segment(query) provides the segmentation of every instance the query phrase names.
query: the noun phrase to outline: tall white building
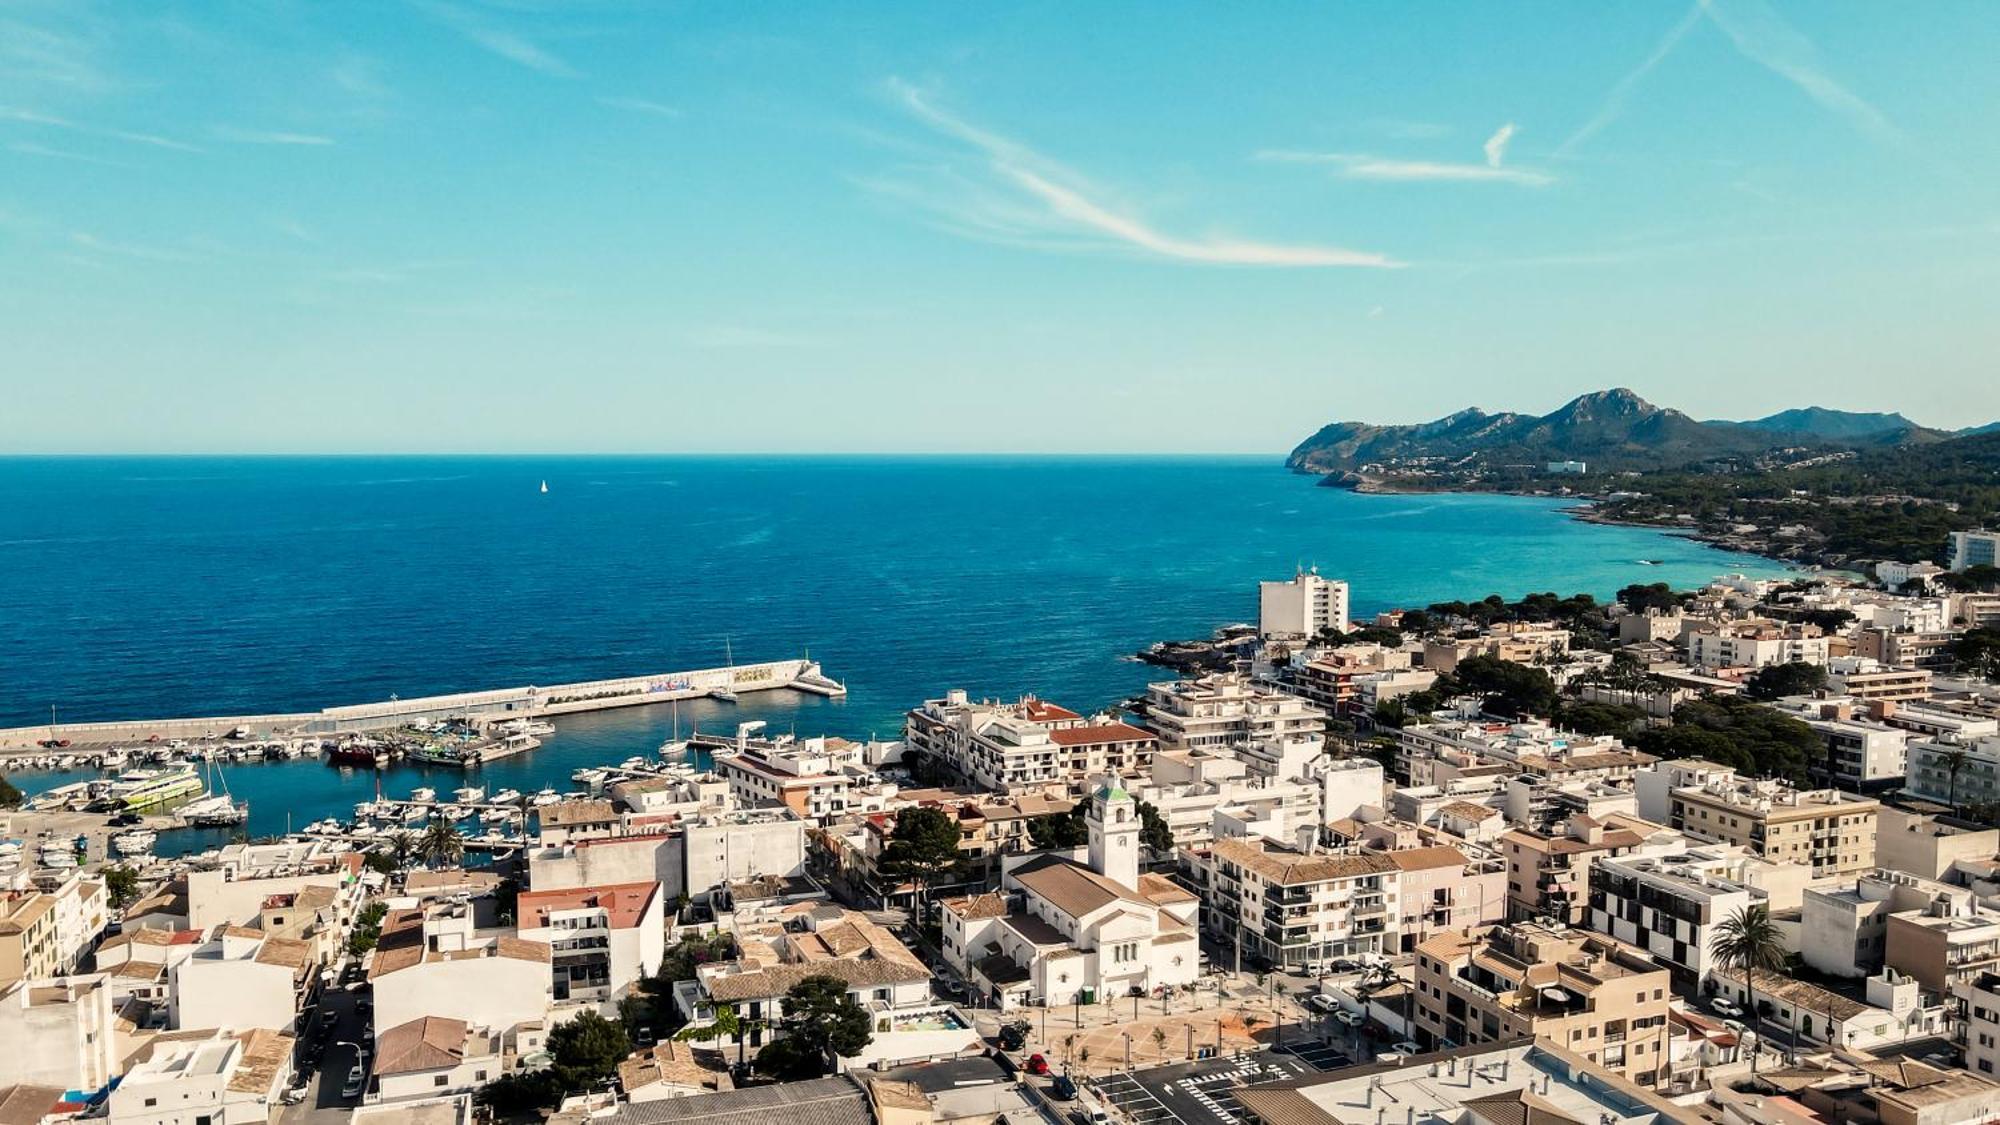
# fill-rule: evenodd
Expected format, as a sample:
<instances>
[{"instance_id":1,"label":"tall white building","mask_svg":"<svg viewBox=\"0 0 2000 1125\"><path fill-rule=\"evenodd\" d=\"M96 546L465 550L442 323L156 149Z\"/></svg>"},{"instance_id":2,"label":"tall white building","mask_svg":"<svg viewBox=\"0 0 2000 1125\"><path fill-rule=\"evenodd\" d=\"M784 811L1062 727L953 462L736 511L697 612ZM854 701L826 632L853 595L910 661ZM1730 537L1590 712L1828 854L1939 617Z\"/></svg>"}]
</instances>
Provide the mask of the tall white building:
<instances>
[{"instance_id":1,"label":"tall white building","mask_svg":"<svg viewBox=\"0 0 2000 1125\"><path fill-rule=\"evenodd\" d=\"M1962 571L1974 565L2000 565L2000 532L1983 529L1951 532L1949 542L1949 568L1954 571Z\"/></svg>"},{"instance_id":2,"label":"tall white building","mask_svg":"<svg viewBox=\"0 0 2000 1125\"><path fill-rule=\"evenodd\" d=\"M1345 581L1324 578L1315 569L1298 571L1290 581L1260 581L1260 635L1291 635L1311 637L1327 631L1346 633L1349 622L1349 587Z\"/></svg>"}]
</instances>

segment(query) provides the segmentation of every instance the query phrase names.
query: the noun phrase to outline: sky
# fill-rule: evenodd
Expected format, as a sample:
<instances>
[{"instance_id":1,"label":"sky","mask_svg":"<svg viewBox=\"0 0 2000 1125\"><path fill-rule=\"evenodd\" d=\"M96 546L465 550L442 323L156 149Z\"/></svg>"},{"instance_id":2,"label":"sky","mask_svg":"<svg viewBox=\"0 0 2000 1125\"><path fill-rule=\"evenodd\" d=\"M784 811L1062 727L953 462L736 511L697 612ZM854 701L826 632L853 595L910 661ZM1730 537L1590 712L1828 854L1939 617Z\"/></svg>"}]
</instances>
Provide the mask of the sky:
<instances>
[{"instance_id":1,"label":"sky","mask_svg":"<svg viewBox=\"0 0 2000 1125\"><path fill-rule=\"evenodd\" d=\"M1328 420L1419 421L1469 406L1542 412L1588 390L1620 385L1699 417L1752 417L1795 405L1895 411L1951 429L2000 419L2000 9L1984 3L1405 4L626 4L587 0L213 0L116 5L84 0L0 0L0 452L1282 452Z\"/></svg>"}]
</instances>

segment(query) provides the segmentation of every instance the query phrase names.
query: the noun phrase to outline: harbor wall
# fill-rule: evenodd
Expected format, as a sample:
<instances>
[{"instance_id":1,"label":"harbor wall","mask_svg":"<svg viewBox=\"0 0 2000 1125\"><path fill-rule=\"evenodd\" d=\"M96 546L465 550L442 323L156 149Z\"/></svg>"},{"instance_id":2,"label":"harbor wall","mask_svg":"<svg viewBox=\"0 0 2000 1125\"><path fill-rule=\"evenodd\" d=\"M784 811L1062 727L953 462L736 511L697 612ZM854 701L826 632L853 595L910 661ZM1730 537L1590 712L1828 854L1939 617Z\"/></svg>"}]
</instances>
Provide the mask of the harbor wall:
<instances>
[{"instance_id":1,"label":"harbor wall","mask_svg":"<svg viewBox=\"0 0 2000 1125\"><path fill-rule=\"evenodd\" d=\"M826 695L844 694L844 689L826 678L815 661L797 659L544 686L535 685L331 707L314 712L284 713L88 723L62 723L0 729L0 752L40 751L43 739L69 739L75 749L143 743L156 735L160 740L218 738L239 727L249 728L252 738L284 738L392 728L419 721L470 717L491 721L522 717L544 717L700 698L722 688L740 693L791 688Z\"/></svg>"}]
</instances>

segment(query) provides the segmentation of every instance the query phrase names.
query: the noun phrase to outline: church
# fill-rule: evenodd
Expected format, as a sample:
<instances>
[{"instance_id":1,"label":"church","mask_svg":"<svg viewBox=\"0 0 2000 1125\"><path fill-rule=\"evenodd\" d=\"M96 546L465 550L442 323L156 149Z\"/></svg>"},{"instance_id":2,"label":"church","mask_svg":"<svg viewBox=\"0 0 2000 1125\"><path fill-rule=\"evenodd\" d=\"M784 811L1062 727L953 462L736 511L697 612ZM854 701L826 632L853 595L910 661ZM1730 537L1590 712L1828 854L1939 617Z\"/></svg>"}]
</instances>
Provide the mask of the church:
<instances>
[{"instance_id":1,"label":"church","mask_svg":"<svg viewBox=\"0 0 2000 1125\"><path fill-rule=\"evenodd\" d=\"M1196 896L1162 876L1140 873L1141 826L1137 802L1114 775L1094 790L1087 805L1088 864L1048 852L1026 858L1004 871L1000 891L941 901L944 953L955 970L999 1009L1088 1003L1192 983L1199 974Z\"/></svg>"}]
</instances>

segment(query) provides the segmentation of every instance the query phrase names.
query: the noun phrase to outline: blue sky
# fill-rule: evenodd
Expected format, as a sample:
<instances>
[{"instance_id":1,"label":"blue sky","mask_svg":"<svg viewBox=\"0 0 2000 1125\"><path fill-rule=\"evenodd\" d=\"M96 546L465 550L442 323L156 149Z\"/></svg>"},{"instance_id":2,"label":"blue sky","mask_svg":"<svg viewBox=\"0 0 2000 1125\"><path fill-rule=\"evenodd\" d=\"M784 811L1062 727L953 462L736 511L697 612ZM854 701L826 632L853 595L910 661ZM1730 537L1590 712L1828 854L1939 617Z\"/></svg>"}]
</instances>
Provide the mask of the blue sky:
<instances>
[{"instance_id":1,"label":"blue sky","mask_svg":"<svg viewBox=\"0 0 2000 1125\"><path fill-rule=\"evenodd\" d=\"M97 5L86 0L0 0L0 451L1281 451L1327 420L1411 421L1469 406L1545 411L1581 391L1619 384L1699 416L1745 417L1806 403L1904 413L1953 428L2000 418L1999 10L1981 3L1381 5L690 5L454 0Z\"/></svg>"}]
</instances>

